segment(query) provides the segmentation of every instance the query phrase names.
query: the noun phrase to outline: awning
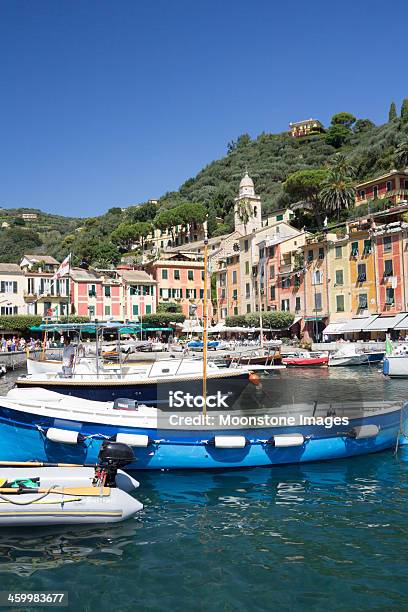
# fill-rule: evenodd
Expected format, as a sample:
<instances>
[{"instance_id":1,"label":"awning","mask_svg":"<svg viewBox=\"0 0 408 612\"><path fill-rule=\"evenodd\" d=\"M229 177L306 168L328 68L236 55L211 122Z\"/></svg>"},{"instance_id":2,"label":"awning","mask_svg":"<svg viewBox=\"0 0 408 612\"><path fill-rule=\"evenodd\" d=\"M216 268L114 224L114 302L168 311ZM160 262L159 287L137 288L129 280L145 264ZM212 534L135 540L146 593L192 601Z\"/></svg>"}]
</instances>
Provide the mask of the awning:
<instances>
[{"instance_id":1,"label":"awning","mask_svg":"<svg viewBox=\"0 0 408 612\"><path fill-rule=\"evenodd\" d=\"M373 322L366 326L364 330L369 332L374 331L386 331L394 329L407 315L407 313L402 313L392 316L380 316L376 318Z\"/></svg>"},{"instance_id":2,"label":"awning","mask_svg":"<svg viewBox=\"0 0 408 612\"><path fill-rule=\"evenodd\" d=\"M408 330L408 314L406 313L403 314L405 315L404 318L393 328L396 330Z\"/></svg>"},{"instance_id":3,"label":"awning","mask_svg":"<svg viewBox=\"0 0 408 612\"><path fill-rule=\"evenodd\" d=\"M305 317L305 322L309 322L322 321L322 320L327 317L319 316L314 316L310 317Z\"/></svg>"},{"instance_id":4,"label":"awning","mask_svg":"<svg viewBox=\"0 0 408 612\"><path fill-rule=\"evenodd\" d=\"M303 319L302 318L301 316L300 316L296 316L298 317L295 317L293 322L288 326L290 327L286 329L288 329L296 324Z\"/></svg>"},{"instance_id":5,"label":"awning","mask_svg":"<svg viewBox=\"0 0 408 612\"><path fill-rule=\"evenodd\" d=\"M354 318L346 322L343 327L341 333L351 333L363 331L366 331L368 326L374 321L378 318L378 315L372 315L367 317L360 317Z\"/></svg>"},{"instance_id":6,"label":"awning","mask_svg":"<svg viewBox=\"0 0 408 612\"><path fill-rule=\"evenodd\" d=\"M345 321L339 321L334 323L330 323L323 331L324 336L325 335L336 335L341 334L343 333L343 329L347 322Z\"/></svg>"}]
</instances>

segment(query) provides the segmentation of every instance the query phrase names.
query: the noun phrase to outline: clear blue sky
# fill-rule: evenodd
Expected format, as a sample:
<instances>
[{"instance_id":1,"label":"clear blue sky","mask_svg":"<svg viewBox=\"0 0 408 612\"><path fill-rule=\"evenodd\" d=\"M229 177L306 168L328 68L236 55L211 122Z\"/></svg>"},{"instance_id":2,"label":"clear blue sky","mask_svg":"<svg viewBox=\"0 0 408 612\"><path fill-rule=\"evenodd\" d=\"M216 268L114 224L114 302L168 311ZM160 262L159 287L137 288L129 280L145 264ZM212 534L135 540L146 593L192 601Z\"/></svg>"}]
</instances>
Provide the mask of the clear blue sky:
<instances>
[{"instance_id":1,"label":"clear blue sky","mask_svg":"<svg viewBox=\"0 0 408 612\"><path fill-rule=\"evenodd\" d=\"M327 123L334 112L346 111L384 123L391 99L399 106L403 97L408 97L405 61L407 55L404 29L407 19L406 1L398 0L386 6L378 0L348 0L338 3L316 0L303 1L243 0L0 0L0 104L1 110L0 207L27 206L64 214L86 216L103 213L107 208L141 202L175 189L211 161L224 155L227 143L242 133L278 132L287 129L288 122L314 116Z\"/></svg>"}]
</instances>

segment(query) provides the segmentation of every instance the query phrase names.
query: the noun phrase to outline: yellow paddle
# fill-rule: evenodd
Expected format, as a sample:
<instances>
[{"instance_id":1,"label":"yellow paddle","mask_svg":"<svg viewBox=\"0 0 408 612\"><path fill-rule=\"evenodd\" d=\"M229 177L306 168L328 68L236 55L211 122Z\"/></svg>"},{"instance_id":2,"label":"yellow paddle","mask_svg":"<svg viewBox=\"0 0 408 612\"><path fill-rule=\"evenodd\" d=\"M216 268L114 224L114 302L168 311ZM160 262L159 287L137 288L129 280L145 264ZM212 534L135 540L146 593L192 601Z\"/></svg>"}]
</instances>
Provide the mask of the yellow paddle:
<instances>
[{"instance_id":1,"label":"yellow paddle","mask_svg":"<svg viewBox=\"0 0 408 612\"><path fill-rule=\"evenodd\" d=\"M0 488L0 494L36 494L55 493L65 495L88 496L109 496L111 491L110 487L50 487L49 489L39 488Z\"/></svg>"}]
</instances>

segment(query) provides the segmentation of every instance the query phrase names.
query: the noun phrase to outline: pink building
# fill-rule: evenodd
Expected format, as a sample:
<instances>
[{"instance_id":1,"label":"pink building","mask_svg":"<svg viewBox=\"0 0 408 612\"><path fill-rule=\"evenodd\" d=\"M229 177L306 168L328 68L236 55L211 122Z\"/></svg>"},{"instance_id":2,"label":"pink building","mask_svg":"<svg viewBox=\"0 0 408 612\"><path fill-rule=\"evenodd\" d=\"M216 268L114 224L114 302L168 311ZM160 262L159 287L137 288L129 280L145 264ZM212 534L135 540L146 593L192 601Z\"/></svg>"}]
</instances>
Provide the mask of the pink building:
<instances>
[{"instance_id":1,"label":"pink building","mask_svg":"<svg viewBox=\"0 0 408 612\"><path fill-rule=\"evenodd\" d=\"M137 320L138 316L155 312L155 282L146 272L133 270L110 270L104 271L86 270L79 268L72 268L70 274L71 279L70 292L72 314L76 314L80 316L88 316L92 319L105 320L113 319L122 320Z\"/></svg>"}]
</instances>

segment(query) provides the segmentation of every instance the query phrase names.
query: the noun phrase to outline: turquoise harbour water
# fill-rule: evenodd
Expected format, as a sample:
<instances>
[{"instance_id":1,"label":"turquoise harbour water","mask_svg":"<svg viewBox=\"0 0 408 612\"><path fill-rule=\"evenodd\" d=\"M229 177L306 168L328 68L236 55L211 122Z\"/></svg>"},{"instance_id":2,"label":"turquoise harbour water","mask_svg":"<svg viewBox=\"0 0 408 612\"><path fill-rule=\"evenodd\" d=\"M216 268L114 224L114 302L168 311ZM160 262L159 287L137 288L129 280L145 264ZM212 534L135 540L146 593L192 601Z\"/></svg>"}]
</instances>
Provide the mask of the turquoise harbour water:
<instances>
[{"instance_id":1,"label":"turquoise harbour water","mask_svg":"<svg viewBox=\"0 0 408 612\"><path fill-rule=\"evenodd\" d=\"M395 456L392 451L348 460L278 467L218 472L139 473L140 487L136 494L146 507L135 519L114 526L0 531L0 591L69 591L69 610L89 611L132 610L265 610L270 608L285 610L405 610L408 606L408 446ZM345 370L282 371L267 383L282 393L310 396L334 393L338 400L341 388L356 397L394 399L408 398L408 381L387 381L375 369L358 368Z\"/></svg>"}]
</instances>

